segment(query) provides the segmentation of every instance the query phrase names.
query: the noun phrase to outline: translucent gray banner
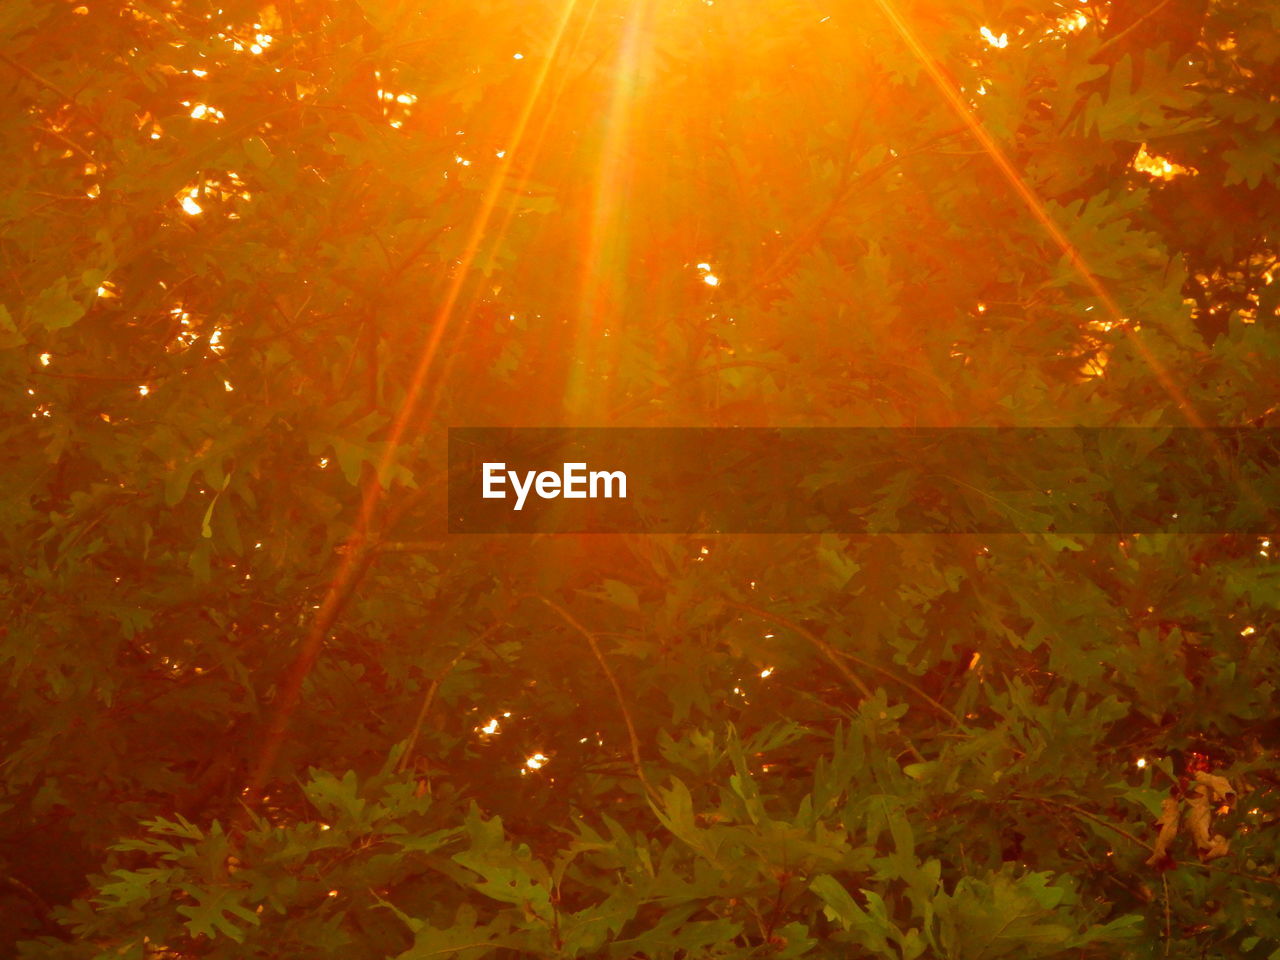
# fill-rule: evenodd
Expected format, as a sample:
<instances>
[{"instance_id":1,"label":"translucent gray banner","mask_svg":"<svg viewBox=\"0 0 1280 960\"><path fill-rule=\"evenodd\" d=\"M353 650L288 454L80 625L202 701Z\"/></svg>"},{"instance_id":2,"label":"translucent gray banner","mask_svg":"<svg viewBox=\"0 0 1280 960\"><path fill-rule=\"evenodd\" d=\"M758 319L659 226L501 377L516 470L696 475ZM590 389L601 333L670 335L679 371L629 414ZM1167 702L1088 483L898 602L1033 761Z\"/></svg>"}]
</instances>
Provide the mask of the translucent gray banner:
<instances>
[{"instance_id":1,"label":"translucent gray banner","mask_svg":"<svg viewBox=\"0 0 1280 960\"><path fill-rule=\"evenodd\" d=\"M1280 494L1280 430L1257 428L452 428L449 433L449 532L454 533L858 533L1275 533Z\"/></svg>"}]
</instances>

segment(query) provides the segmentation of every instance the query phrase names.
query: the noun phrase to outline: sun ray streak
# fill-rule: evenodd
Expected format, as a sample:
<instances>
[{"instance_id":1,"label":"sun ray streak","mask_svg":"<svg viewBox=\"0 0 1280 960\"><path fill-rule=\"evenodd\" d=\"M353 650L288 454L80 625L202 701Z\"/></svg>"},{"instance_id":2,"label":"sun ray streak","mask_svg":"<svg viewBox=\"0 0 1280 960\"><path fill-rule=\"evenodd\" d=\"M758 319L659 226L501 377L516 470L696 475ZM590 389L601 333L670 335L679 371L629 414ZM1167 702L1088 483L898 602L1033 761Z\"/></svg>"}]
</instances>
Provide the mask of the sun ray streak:
<instances>
[{"instance_id":1,"label":"sun ray streak","mask_svg":"<svg viewBox=\"0 0 1280 960\"><path fill-rule=\"evenodd\" d=\"M1189 425L1202 429L1199 434L1206 448L1240 492L1258 508L1268 512L1266 503L1253 485L1240 475L1238 468L1214 435L1190 399L1142 340L1141 336L1127 324L1118 306L1067 236L1048 213L1040 199L1028 185L997 142L951 84L934 59L900 14L892 0L874 0L919 62L950 107L963 122L1027 207L1104 307L1113 323L1117 324Z\"/></svg>"},{"instance_id":2,"label":"sun ray streak","mask_svg":"<svg viewBox=\"0 0 1280 960\"><path fill-rule=\"evenodd\" d=\"M302 688L332 627L372 561L375 551L368 535L383 494L383 481L393 464L410 420L415 417L417 404L489 226L536 107L540 100L578 0L566 0L549 46L518 115L505 152L491 178L469 231L460 261L433 320L401 406L394 421L376 473L363 487L359 511L351 538L308 631L279 688L272 715L266 727L246 785L245 796L248 803L258 803L278 755L291 718L301 698ZM435 399L421 416L429 421L435 406Z\"/></svg>"},{"instance_id":3,"label":"sun ray streak","mask_svg":"<svg viewBox=\"0 0 1280 960\"><path fill-rule=\"evenodd\" d=\"M521 152L522 162L511 187L515 194L523 193L531 183L562 97L572 78L568 70L562 70L553 88L534 133L528 137L529 146ZM496 227L489 232L489 253L480 263L480 272L488 274L495 264L497 253L516 215L515 207L507 207ZM582 16L578 33L567 51L564 62L573 63L591 24L598 5L598 0L594 0ZM448 358L435 380L433 390L426 403L427 409L433 409L438 404L454 362L459 355L455 353ZM464 310L464 315L469 315L477 301L473 297Z\"/></svg>"},{"instance_id":4,"label":"sun ray streak","mask_svg":"<svg viewBox=\"0 0 1280 960\"><path fill-rule=\"evenodd\" d=\"M646 65L645 39L650 9L648 3L640 3L630 11L615 65L612 91L604 123L578 283L578 303L574 334L576 366L570 370L565 385L566 411L608 408L607 399L590 396L589 378L604 351L602 319L609 315L611 304L619 300L617 285L625 279L626 230L620 229L631 155L628 144L635 131L634 114L637 97L638 79Z\"/></svg>"},{"instance_id":5,"label":"sun ray streak","mask_svg":"<svg viewBox=\"0 0 1280 960\"><path fill-rule=\"evenodd\" d=\"M1040 199L1028 185L1000 146L951 83L891 0L875 0L877 5L925 71L948 104L962 121L1029 210L1033 217L1044 229L1109 315L1110 319L1120 327L1189 424L1199 428L1207 425L1178 384L1127 323L1118 305L1101 283L1079 251L1048 213Z\"/></svg>"}]
</instances>

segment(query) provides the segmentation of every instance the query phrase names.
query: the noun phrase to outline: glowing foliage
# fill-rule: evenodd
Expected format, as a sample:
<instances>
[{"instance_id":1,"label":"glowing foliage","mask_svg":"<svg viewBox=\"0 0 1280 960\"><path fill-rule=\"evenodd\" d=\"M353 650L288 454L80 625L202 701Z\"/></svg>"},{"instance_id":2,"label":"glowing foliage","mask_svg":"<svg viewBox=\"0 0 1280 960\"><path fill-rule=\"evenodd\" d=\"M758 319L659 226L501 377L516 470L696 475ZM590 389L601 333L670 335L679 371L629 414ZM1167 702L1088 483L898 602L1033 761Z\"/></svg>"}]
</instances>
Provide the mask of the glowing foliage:
<instances>
[{"instance_id":1,"label":"glowing foliage","mask_svg":"<svg viewBox=\"0 0 1280 960\"><path fill-rule=\"evenodd\" d=\"M6 463L0 478L0 744L0 941L24 939L27 960L166 957L518 958L1268 957L1280 950L1275 894L1277 603L1272 537L445 537L446 425L1090 425L1275 424L1280 358L1275 14L1270 3L1118 3L695 1L123 2L8 3L1 17L0 355ZM293 677L301 693L256 796L245 791ZM980 122L1034 202L1016 193L956 109ZM1024 464L1044 487L1086 487L1072 463ZM928 500L925 476L882 491L888 514ZM885 13L909 23L927 59L906 48Z\"/></svg>"}]
</instances>

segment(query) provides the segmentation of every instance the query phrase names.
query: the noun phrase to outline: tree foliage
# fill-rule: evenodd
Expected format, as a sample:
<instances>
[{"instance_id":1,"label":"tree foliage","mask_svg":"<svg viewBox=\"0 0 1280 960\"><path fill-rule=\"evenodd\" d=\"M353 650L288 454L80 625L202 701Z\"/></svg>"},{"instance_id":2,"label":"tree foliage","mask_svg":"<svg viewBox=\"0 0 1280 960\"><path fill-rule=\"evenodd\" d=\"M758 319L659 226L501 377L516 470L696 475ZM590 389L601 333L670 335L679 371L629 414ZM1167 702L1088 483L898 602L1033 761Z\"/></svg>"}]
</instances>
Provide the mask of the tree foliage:
<instances>
[{"instance_id":1,"label":"tree foliage","mask_svg":"<svg viewBox=\"0 0 1280 960\"><path fill-rule=\"evenodd\" d=\"M0 201L0 357L4 410L0 758L0 925L26 958L927 957L1277 957L1276 572L1269 540L1238 536L451 537L442 533L446 425L1260 425L1273 422L1280 366L1274 245L1280 220L1280 9L1263 0L779 2L256 0L9 1L0 12L0 149L8 182ZM1051 487L1053 467L1028 462L1027 473Z\"/></svg>"}]
</instances>

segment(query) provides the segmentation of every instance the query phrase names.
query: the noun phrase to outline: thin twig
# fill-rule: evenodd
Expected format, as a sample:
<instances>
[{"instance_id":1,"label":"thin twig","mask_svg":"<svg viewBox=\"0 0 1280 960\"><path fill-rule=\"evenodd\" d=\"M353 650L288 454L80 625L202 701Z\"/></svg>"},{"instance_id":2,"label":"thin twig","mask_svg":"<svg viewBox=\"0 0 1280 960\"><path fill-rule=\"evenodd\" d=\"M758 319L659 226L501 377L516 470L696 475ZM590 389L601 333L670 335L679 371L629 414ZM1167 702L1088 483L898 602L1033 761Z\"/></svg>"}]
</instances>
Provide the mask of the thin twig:
<instances>
[{"instance_id":1,"label":"thin twig","mask_svg":"<svg viewBox=\"0 0 1280 960\"><path fill-rule=\"evenodd\" d=\"M957 726L961 724L960 719L950 710L914 683L886 669L846 651L839 650L818 637L806 628L784 616L744 603L731 601L731 605L750 612L795 632L811 642L864 696L869 698L872 694L864 682L849 670L839 659L844 658L863 668L879 674L913 693L934 710Z\"/></svg>"},{"instance_id":2,"label":"thin twig","mask_svg":"<svg viewBox=\"0 0 1280 960\"><path fill-rule=\"evenodd\" d=\"M639 780L652 802L656 804L661 803L661 798L648 779L643 769L638 735L621 687L613 671L604 657L595 635L563 607L544 596L538 595L538 599L553 611L586 639L597 661L613 689L619 709L622 714L628 733L630 744L632 765Z\"/></svg>"},{"instance_id":3,"label":"thin twig","mask_svg":"<svg viewBox=\"0 0 1280 960\"><path fill-rule=\"evenodd\" d=\"M761 272L760 277L752 286L757 290L765 288L781 279L791 268L795 260L817 241L823 229L845 202L860 188L869 184L909 157L925 152L932 146L963 132L965 128L959 127L941 133L919 145L888 157L879 163L842 184L833 198L776 258Z\"/></svg>"},{"instance_id":4,"label":"thin twig","mask_svg":"<svg viewBox=\"0 0 1280 960\"><path fill-rule=\"evenodd\" d=\"M40 894L29 885L18 878L10 875L0 875L0 886L7 886L30 903L34 914L45 929L49 932L62 939L69 939L67 931L58 924L49 905Z\"/></svg>"},{"instance_id":5,"label":"thin twig","mask_svg":"<svg viewBox=\"0 0 1280 960\"><path fill-rule=\"evenodd\" d=\"M1095 61L1106 51L1127 37L1147 20L1162 10L1171 0L1162 0L1160 2L1137 18L1133 23L1114 36L1103 42L1090 57L1091 62Z\"/></svg>"},{"instance_id":6,"label":"thin twig","mask_svg":"<svg viewBox=\"0 0 1280 960\"><path fill-rule=\"evenodd\" d=\"M109 145L105 132L90 111L79 103L74 96L32 70L2 51L0 51L0 60L28 79L59 97L68 105L74 108L91 128L104 138L104 145ZM91 160L96 160L88 152L71 141L59 137ZM46 131L52 133L57 136L56 132Z\"/></svg>"},{"instance_id":7,"label":"thin twig","mask_svg":"<svg viewBox=\"0 0 1280 960\"><path fill-rule=\"evenodd\" d=\"M1162 876L1163 894L1164 898L1165 930L1164 956L1169 956L1171 948L1171 906L1167 872L1163 872Z\"/></svg>"},{"instance_id":8,"label":"thin twig","mask_svg":"<svg viewBox=\"0 0 1280 960\"><path fill-rule=\"evenodd\" d=\"M101 170L101 160L76 141L50 128L37 126L40 132L51 137L82 157L89 163L96 164ZM86 195L85 200L94 199Z\"/></svg>"},{"instance_id":9,"label":"thin twig","mask_svg":"<svg viewBox=\"0 0 1280 960\"><path fill-rule=\"evenodd\" d=\"M786 617L749 604L733 601L728 601L730 605L753 614L799 634L817 648L847 681L865 698L871 698L874 694L864 681L853 673L838 657L834 648L802 625Z\"/></svg>"},{"instance_id":10,"label":"thin twig","mask_svg":"<svg viewBox=\"0 0 1280 960\"><path fill-rule=\"evenodd\" d=\"M419 711L396 766L396 773L402 773L408 766L409 759L415 749L425 720L428 715L440 685L464 656L495 633L501 625L496 623L462 646L438 675L433 678L422 701Z\"/></svg>"},{"instance_id":11,"label":"thin twig","mask_svg":"<svg viewBox=\"0 0 1280 960\"><path fill-rule=\"evenodd\" d=\"M74 97L53 83L47 80L0 50L0 62L4 62L38 85L56 94L69 104L78 106Z\"/></svg>"}]
</instances>

